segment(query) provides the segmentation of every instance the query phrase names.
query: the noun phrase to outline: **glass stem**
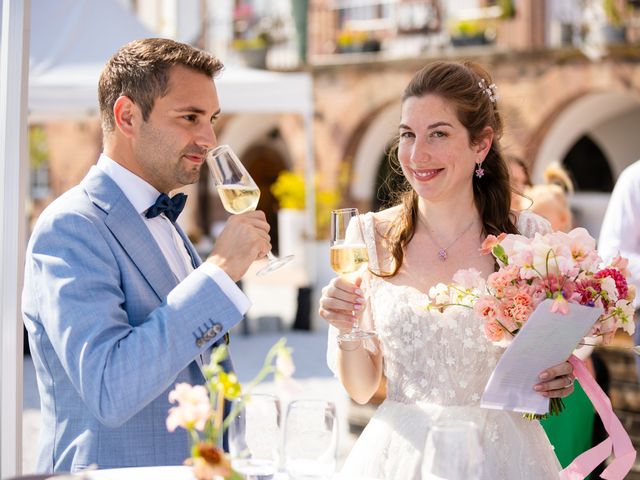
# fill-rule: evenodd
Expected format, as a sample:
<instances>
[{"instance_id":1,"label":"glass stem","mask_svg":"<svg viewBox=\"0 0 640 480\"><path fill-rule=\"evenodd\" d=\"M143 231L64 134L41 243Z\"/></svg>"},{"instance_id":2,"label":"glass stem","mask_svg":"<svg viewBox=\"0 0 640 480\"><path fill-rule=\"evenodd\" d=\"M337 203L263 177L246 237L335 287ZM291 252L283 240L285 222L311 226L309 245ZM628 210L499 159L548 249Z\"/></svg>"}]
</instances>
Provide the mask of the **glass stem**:
<instances>
[{"instance_id":1,"label":"glass stem","mask_svg":"<svg viewBox=\"0 0 640 480\"><path fill-rule=\"evenodd\" d=\"M270 251L269 251L266 256L270 263L271 262L277 260L277 257Z\"/></svg>"}]
</instances>

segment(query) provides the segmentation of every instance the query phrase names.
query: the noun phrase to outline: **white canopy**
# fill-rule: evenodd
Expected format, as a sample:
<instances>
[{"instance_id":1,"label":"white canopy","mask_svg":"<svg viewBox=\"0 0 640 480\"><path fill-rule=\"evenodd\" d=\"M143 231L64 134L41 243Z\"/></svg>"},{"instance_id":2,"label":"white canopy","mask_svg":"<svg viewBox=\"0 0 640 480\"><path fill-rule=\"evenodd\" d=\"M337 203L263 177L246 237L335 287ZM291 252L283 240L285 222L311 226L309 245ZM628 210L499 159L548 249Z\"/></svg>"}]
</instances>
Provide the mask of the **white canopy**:
<instances>
[{"instance_id":1,"label":"white canopy","mask_svg":"<svg viewBox=\"0 0 640 480\"><path fill-rule=\"evenodd\" d=\"M106 61L121 46L131 40L157 36L141 24L139 20L116 1L76 0L32 0L30 47L29 100L28 106L30 121L40 121L55 118L79 118L97 113L97 85L100 73ZM308 73L278 73L232 66L224 69L216 81L219 93L221 106L224 112L294 112L304 114L312 111L311 78Z\"/></svg>"}]
</instances>

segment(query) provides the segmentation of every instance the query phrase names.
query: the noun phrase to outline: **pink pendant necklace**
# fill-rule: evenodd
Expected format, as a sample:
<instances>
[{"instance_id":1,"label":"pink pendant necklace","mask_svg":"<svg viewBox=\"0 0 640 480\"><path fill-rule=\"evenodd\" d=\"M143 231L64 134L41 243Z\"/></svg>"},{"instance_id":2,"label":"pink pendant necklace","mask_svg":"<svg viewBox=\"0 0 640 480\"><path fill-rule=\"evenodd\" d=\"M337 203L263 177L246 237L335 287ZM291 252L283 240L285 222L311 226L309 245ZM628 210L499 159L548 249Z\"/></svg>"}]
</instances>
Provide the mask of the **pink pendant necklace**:
<instances>
[{"instance_id":1,"label":"pink pendant necklace","mask_svg":"<svg viewBox=\"0 0 640 480\"><path fill-rule=\"evenodd\" d=\"M432 242L435 244L438 249L438 255L439 259L443 262L447 260L448 256L447 250L451 248L463 235L469 231L471 227L476 223L474 218L453 241L449 243L446 247L442 247L435 239L430 231L429 226L424 218L419 214L418 217L425 227L427 233Z\"/></svg>"}]
</instances>

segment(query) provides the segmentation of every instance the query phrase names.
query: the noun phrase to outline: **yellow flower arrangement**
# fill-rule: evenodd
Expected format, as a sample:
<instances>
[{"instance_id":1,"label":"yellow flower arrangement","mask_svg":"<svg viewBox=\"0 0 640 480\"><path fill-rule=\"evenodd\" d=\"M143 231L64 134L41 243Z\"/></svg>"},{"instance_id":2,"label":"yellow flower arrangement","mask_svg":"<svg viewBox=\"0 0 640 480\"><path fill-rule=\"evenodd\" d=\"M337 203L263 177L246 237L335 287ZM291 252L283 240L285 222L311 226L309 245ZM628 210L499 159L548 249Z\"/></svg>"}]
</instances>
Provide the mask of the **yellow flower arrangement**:
<instances>
[{"instance_id":1,"label":"yellow flower arrangement","mask_svg":"<svg viewBox=\"0 0 640 480\"><path fill-rule=\"evenodd\" d=\"M338 207L341 200L340 192L348 180L348 166L345 164L341 170L339 175L337 187L332 189L321 188L319 179L316 177L316 221L317 237L321 239L327 237L330 218L330 212ZM272 193L278 202L280 208L287 208L299 210L304 210L305 206L305 180L301 174L283 170L278 176L271 188Z\"/></svg>"}]
</instances>

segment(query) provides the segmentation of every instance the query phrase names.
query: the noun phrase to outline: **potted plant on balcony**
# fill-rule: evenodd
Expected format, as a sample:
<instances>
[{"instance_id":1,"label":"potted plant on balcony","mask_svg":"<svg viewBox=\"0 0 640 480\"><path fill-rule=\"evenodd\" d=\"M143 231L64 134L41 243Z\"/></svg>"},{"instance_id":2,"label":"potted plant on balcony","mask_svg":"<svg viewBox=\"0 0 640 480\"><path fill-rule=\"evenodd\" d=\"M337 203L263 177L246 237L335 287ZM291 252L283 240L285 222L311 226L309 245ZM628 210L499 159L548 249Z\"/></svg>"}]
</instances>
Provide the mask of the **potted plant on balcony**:
<instances>
[{"instance_id":1,"label":"potted plant on balcony","mask_svg":"<svg viewBox=\"0 0 640 480\"><path fill-rule=\"evenodd\" d=\"M451 24L450 29L451 42L453 46L462 46L485 45L492 43L495 38L495 29L491 28L483 19L462 19Z\"/></svg>"},{"instance_id":2,"label":"potted plant on balcony","mask_svg":"<svg viewBox=\"0 0 640 480\"><path fill-rule=\"evenodd\" d=\"M283 19L277 16L259 15L250 3L241 3L234 9L234 38L231 44L232 48L237 52L240 60L248 67L265 69L268 50L274 44L282 42L286 37L284 33L284 24Z\"/></svg>"}]
</instances>

